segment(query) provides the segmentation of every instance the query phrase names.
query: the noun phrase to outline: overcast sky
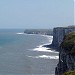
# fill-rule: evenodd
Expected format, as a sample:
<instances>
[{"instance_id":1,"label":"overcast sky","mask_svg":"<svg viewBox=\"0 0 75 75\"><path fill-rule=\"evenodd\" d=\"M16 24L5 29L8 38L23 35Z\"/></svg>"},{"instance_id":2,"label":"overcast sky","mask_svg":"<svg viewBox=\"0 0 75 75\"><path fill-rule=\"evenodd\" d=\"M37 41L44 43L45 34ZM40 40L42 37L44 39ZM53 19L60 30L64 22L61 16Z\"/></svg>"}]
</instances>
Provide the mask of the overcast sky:
<instances>
[{"instance_id":1,"label":"overcast sky","mask_svg":"<svg viewBox=\"0 0 75 75\"><path fill-rule=\"evenodd\" d=\"M63 26L74 25L74 1L72 0L0 0L0 28L25 28L23 29L30 28L51 28L59 26Z\"/></svg>"}]
</instances>

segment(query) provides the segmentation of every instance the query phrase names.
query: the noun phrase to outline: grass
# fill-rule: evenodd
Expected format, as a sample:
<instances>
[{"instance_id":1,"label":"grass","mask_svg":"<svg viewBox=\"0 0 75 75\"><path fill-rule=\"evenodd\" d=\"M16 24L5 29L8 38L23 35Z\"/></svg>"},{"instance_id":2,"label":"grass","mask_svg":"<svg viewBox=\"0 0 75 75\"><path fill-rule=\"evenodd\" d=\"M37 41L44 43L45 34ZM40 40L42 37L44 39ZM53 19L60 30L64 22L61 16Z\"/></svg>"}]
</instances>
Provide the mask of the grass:
<instances>
[{"instance_id":1,"label":"grass","mask_svg":"<svg viewBox=\"0 0 75 75\"><path fill-rule=\"evenodd\" d=\"M66 72L62 75L75 75L75 71L71 71L70 72Z\"/></svg>"},{"instance_id":2,"label":"grass","mask_svg":"<svg viewBox=\"0 0 75 75\"><path fill-rule=\"evenodd\" d=\"M63 47L61 48L67 51L65 52L71 53L69 54L75 55L75 32L72 32L66 35L65 36L63 42L62 42L60 47Z\"/></svg>"}]
</instances>

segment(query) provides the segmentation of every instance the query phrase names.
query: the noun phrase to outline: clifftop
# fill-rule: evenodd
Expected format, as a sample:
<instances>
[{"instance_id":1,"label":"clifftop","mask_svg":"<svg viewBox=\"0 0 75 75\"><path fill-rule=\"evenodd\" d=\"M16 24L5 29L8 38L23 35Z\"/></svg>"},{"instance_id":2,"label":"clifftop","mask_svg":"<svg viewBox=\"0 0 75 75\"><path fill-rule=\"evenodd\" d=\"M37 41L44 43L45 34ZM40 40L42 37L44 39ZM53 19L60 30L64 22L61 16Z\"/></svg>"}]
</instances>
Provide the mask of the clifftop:
<instances>
[{"instance_id":1,"label":"clifftop","mask_svg":"<svg viewBox=\"0 0 75 75\"><path fill-rule=\"evenodd\" d=\"M75 55L75 32L71 32L73 33L70 33L66 35L65 36L62 43L61 44L62 49L66 50L64 51L70 54Z\"/></svg>"}]
</instances>

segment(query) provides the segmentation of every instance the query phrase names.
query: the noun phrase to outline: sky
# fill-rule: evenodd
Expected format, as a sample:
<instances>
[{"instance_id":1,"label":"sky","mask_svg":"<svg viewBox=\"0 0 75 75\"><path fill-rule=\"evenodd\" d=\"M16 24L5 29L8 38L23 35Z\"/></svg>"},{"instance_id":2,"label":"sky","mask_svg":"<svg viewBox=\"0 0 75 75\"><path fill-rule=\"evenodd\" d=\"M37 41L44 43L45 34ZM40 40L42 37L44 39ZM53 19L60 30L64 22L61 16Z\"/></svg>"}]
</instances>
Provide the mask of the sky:
<instances>
[{"instance_id":1,"label":"sky","mask_svg":"<svg viewBox=\"0 0 75 75\"><path fill-rule=\"evenodd\" d=\"M28 29L49 29L60 26L65 26L74 25L74 10L75 12L74 7L75 7L74 3L74 0L0 0L0 29L2 28L6 29L4 28L16 28L21 29L19 28Z\"/></svg>"}]
</instances>

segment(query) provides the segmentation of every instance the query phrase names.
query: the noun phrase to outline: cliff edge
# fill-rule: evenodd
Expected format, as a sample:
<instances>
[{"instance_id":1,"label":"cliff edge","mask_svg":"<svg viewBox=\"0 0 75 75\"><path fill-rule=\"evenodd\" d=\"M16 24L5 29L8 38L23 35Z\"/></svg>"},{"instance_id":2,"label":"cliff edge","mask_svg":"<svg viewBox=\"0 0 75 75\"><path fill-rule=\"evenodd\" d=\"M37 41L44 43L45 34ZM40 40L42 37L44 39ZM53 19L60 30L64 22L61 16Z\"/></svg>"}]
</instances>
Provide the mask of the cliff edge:
<instances>
[{"instance_id":1,"label":"cliff edge","mask_svg":"<svg viewBox=\"0 0 75 75\"><path fill-rule=\"evenodd\" d=\"M52 46L55 46L53 47L58 48L62 42L65 35L71 32L75 31L75 26L69 26L67 27L57 27L53 29L53 39Z\"/></svg>"},{"instance_id":2,"label":"cliff edge","mask_svg":"<svg viewBox=\"0 0 75 75\"><path fill-rule=\"evenodd\" d=\"M75 70L74 72L75 68L75 32L72 32L64 36L64 38L61 44L60 43L60 47L59 50L60 48L59 53L59 63L58 63L56 68L55 75L75 75ZM65 74L65 72L66 72L66 73Z\"/></svg>"}]
</instances>

